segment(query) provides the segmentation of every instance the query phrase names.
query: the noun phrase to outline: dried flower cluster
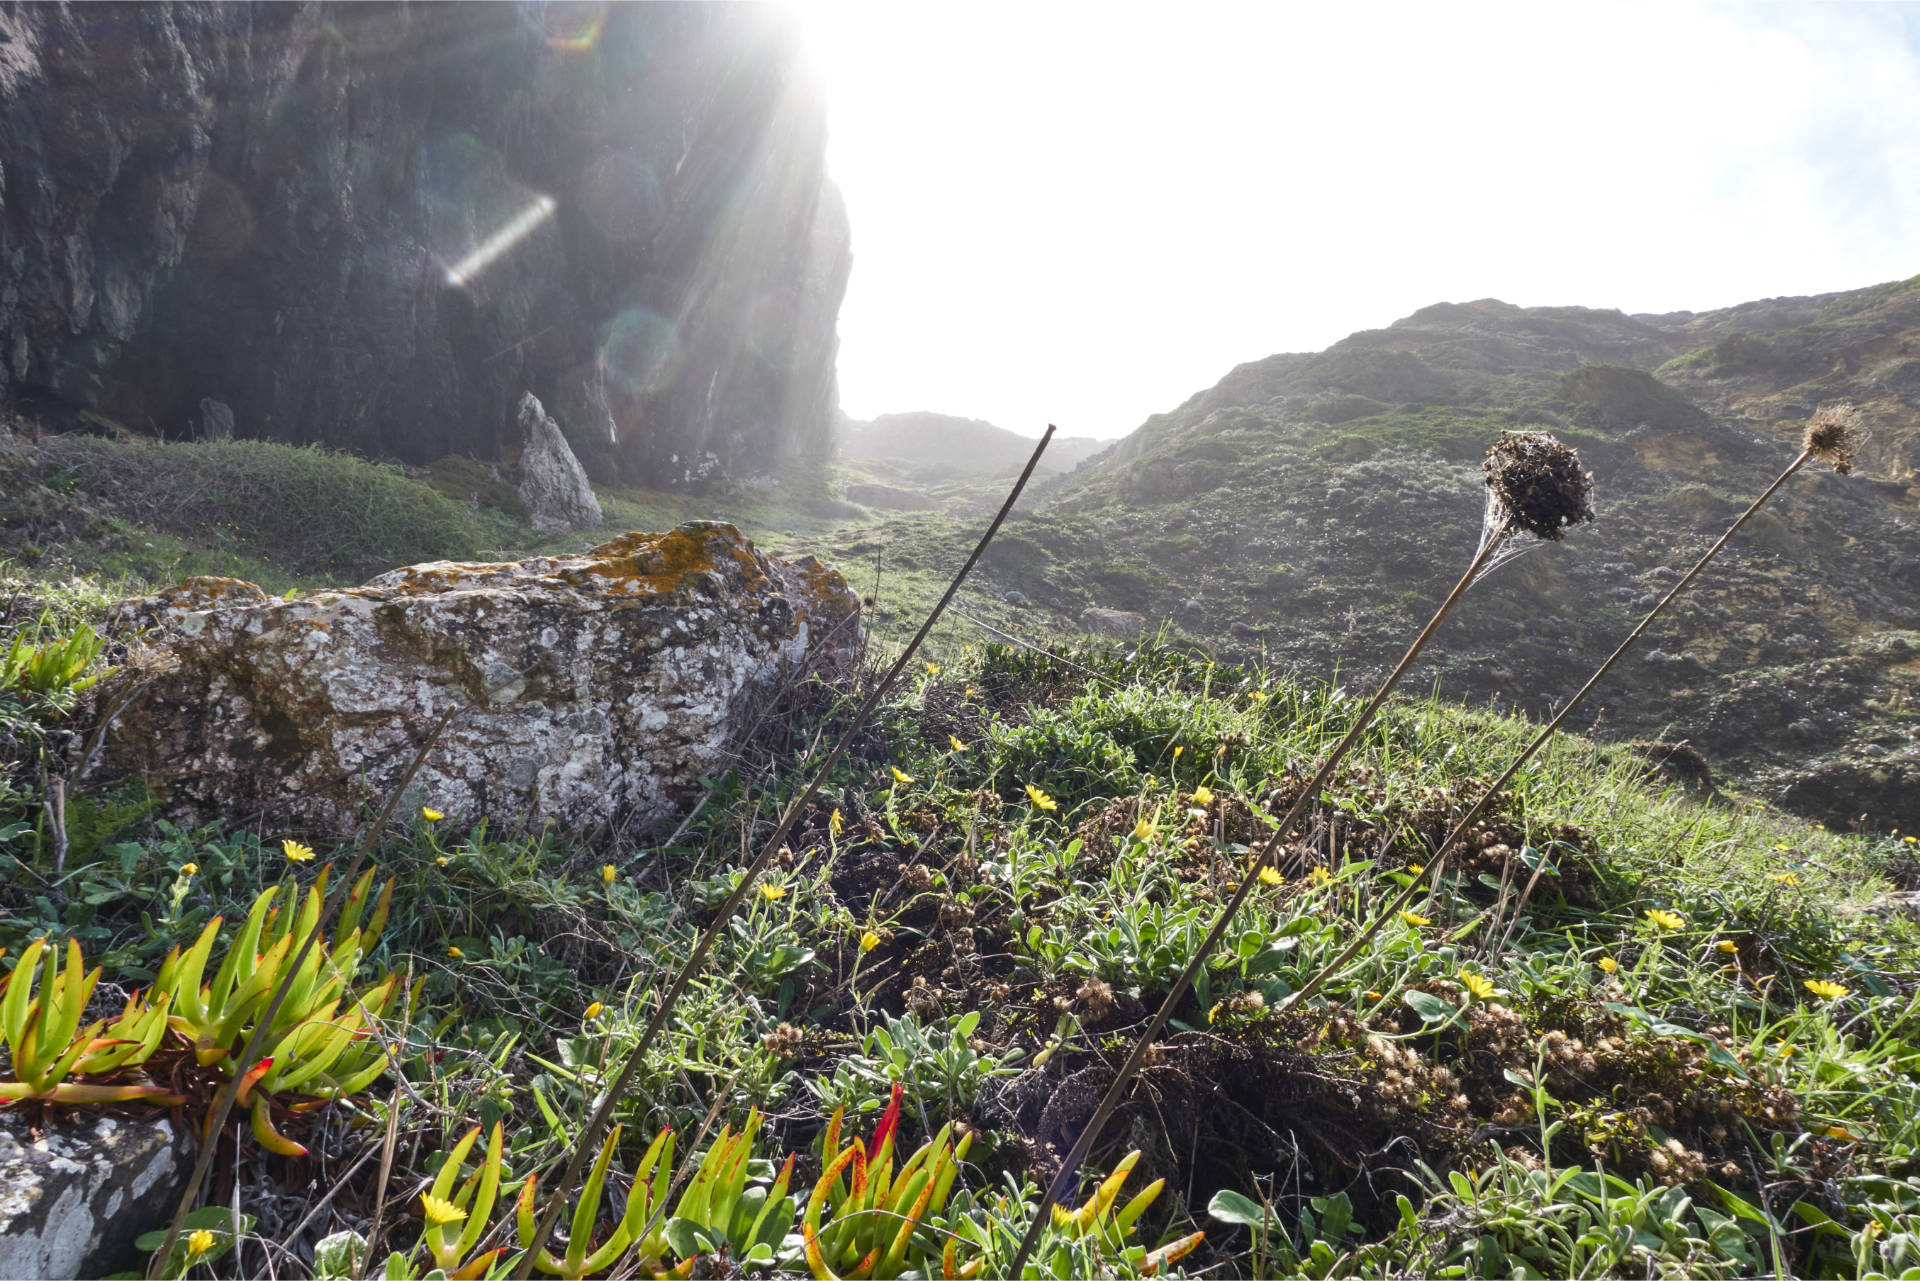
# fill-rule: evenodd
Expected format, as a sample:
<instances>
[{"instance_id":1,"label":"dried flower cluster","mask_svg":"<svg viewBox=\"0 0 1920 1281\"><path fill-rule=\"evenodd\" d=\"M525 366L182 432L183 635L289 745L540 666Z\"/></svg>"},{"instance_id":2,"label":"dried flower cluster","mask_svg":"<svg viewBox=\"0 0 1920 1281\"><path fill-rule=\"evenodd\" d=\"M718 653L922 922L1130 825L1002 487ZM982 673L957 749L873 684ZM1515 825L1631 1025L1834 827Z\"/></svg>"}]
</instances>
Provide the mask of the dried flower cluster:
<instances>
[{"instance_id":1,"label":"dried flower cluster","mask_svg":"<svg viewBox=\"0 0 1920 1281\"><path fill-rule=\"evenodd\" d=\"M1803 446L1821 461L1829 464L1837 474L1849 474L1855 458L1867 435L1856 406L1848 401L1819 408L1807 425Z\"/></svg>"},{"instance_id":2,"label":"dried flower cluster","mask_svg":"<svg viewBox=\"0 0 1920 1281\"><path fill-rule=\"evenodd\" d=\"M1503 432L1499 441L1489 449L1483 466L1488 486L1509 528L1522 530L1546 541L1560 541L1568 528L1596 518L1592 504L1593 475L1581 468L1576 451L1543 432Z\"/></svg>"}]
</instances>

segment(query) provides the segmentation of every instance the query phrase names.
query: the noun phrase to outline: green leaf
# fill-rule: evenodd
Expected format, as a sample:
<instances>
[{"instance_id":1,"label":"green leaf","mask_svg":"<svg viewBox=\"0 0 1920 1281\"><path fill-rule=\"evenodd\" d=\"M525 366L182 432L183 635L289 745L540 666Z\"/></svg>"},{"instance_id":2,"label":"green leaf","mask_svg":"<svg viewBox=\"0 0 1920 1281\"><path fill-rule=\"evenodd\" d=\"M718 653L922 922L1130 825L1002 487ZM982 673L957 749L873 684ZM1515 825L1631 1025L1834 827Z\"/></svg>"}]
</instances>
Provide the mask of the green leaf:
<instances>
[{"instance_id":1,"label":"green leaf","mask_svg":"<svg viewBox=\"0 0 1920 1281\"><path fill-rule=\"evenodd\" d=\"M1224 1189L1217 1193L1208 1204L1208 1215L1218 1221L1247 1228L1257 1233L1264 1232L1273 1218L1264 1206L1235 1191Z\"/></svg>"},{"instance_id":2,"label":"green leaf","mask_svg":"<svg viewBox=\"0 0 1920 1281\"><path fill-rule=\"evenodd\" d=\"M314 1248L314 1271L318 1278L357 1278L359 1261L366 1256L367 1246L365 1238L350 1229L334 1233L318 1241Z\"/></svg>"},{"instance_id":3,"label":"green leaf","mask_svg":"<svg viewBox=\"0 0 1920 1281\"><path fill-rule=\"evenodd\" d=\"M1403 995L1403 1002L1424 1021L1430 1023L1453 1017L1457 1012L1452 1006L1430 993L1411 989Z\"/></svg>"},{"instance_id":4,"label":"green leaf","mask_svg":"<svg viewBox=\"0 0 1920 1281\"><path fill-rule=\"evenodd\" d=\"M710 1252L713 1246L692 1220L676 1216L666 1222L663 1231L669 1244L679 1258L684 1260L699 1254Z\"/></svg>"}]
</instances>

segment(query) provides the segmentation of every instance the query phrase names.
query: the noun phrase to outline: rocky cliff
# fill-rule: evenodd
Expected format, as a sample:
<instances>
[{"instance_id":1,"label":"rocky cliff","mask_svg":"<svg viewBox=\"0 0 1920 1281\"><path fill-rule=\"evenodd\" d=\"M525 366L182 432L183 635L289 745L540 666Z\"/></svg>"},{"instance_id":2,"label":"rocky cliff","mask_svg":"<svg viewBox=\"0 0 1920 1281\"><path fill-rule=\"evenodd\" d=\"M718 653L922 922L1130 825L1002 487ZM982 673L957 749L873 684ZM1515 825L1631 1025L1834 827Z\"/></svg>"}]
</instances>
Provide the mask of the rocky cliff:
<instances>
[{"instance_id":1,"label":"rocky cliff","mask_svg":"<svg viewBox=\"0 0 1920 1281\"><path fill-rule=\"evenodd\" d=\"M592 471L661 484L692 484L711 470L750 471L787 454L825 451L834 405L835 320L851 259L845 213L824 172L824 106L803 72L790 19L772 7L685 5L143 3L8 5L0 9L0 386L17 404L49 399L166 436L190 435L230 414L237 435L331 445L420 463L455 451L494 458L523 393L535 393Z\"/></svg>"}]
</instances>

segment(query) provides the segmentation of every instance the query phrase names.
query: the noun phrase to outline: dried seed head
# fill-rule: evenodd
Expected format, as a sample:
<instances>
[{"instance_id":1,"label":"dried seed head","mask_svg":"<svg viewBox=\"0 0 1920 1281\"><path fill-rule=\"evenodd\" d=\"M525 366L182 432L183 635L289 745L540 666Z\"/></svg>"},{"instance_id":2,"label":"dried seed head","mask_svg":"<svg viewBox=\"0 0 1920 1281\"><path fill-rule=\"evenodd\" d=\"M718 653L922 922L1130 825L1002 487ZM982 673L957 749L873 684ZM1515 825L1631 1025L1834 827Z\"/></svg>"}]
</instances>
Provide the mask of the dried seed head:
<instances>
[{"instance_id":1,"label":"dried seed head","mask_svg":"<svg viewBox=\"0 0 1920 1281\"><path fill-rule=\"evenodd\" d=\"M1507 527L1526 531L1543 540L1559 541L1570 526L1594 519L1591 473L1581 469L1576 451L1544 432L1503 432L1499 441L1488 452L1483 466L1487 483Z\"/></svg>"},{"instance_id":2,"label":"dried seed head","mask_svg":"<svg viewBox=\"0 0 1920 1281\"><path fill-rule=\"evenodd\" d=\"M1860 421L1858 408L1848 401L1821 407L1809 421L1806 429L1803 446L1839 474L1848 474L1859 449L1866 439L1867 433Z\"/></svg>"}]
</instances>

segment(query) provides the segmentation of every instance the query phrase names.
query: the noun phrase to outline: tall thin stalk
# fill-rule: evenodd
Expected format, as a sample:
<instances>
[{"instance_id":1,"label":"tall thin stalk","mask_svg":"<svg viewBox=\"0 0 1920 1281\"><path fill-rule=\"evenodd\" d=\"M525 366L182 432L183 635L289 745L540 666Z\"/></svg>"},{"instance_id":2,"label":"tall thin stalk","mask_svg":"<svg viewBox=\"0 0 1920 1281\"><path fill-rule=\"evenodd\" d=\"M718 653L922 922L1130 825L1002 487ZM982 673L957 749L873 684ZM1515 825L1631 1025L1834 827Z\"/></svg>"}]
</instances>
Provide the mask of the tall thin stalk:
<instances>
[{"instance_id":1,"label":"tall thin stalk","mask_svg":"<svg viewBox=\"0 0 1920 1281\"><path fill-rule=\"evenodd\" d=\"M904 671L1004 522L1034 471L1056 428L1049 425L1002 507L923 624L886 674L867 696L823 764L816 770L803 790L788 805L774 831L742 876L738 885L719 906L711 922L661 998L655 1012L579 1136L568 1164L556 1182L533 1236L512 1273L518 1281L528 1281L536 1260L550 1237L571 1190L601 1134L679 998L744 899L750 893L825 780L839 764L859 732Z\"/></svg>"},{"instance_id":2,"label":"tall thin stalk","mask_svg":"<svg viewBox=\"0 0 1920 1281\"><path fill-rule=\"evenodd\" d=\"M1147 1053L1250 894L1258 885L1257 868L1267 865L1305 810L1315 801L1343 758L1369 725L1380 707L1485 567L1491 563L1510 538L1523 529L1542 537L1557 537L1561 520L1591 519L1583 477L1570 451L1552 441L1554 476L1541 471L1539 482L1546 489L1570 473L1579 492L1551 505L1557 514L1546 521L1537 509L1539 496L1529 491L1530 511L1504 505L1505 496L1496 492L1496 517L1470 565L1311 779L1297 796L1241 879L1241 883L1138 1038L1043 1194L1035 1215L1012 1262L1009 1275L1017 1278L1049 1221L1051 1207L1065 1195L1079 1167L1127 1092ZM1496 449L1508 448L1508 435Z\"/></svg>"},{"instance_id":3,"label":"tall thin stalk","mask_svg":"<svg viewBox=\"0 0 1920 1281\"><path fill-rule=\"evenodd\" d=\"M1777 477L1638 624L1549 723L1535 737L1451 830L1431 858L1431 874L1437 878L1464 832L1489 808L1502 789L1557 731L1663 611L1690 585L1754 514L1812 457L1827 457L1842 475L1849 469L1858 438L1844 434L1852 429L1850 419L1842 429L1842 437L1824 443L1816 433L1826 413L1841 414L1848 406L1817 415L1802 452ZM1423 878L1410 883L1337 957L1278 1007L1284 1013L1312 997L1337 970L1352 960L1427 880Z\"/></svg>"}]
</instances>

